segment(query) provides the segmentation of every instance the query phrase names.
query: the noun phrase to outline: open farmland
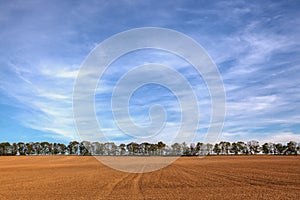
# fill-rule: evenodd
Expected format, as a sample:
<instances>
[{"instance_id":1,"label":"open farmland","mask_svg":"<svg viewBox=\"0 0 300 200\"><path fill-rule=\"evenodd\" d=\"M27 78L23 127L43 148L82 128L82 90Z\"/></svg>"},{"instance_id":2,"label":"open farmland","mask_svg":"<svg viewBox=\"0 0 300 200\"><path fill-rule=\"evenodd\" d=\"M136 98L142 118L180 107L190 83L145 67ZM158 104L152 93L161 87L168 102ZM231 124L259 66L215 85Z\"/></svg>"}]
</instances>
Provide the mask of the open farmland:
<instances>
[{"instance_id":1,"label":"open farmland","mask_svg":"<svg viewBox=\"0 0 300 200\"><path fill-rule=\"evenodd\" d=\"M242 199L300 199L300 156L218 156L206 157L201 159L197 157L182 157L169 166L160 170L148 173L135 174L122 172L114 170L102 164L93 157L89 156L42 156L4 157L0 157L0 199Z\"/></svg>"}]
</instances>

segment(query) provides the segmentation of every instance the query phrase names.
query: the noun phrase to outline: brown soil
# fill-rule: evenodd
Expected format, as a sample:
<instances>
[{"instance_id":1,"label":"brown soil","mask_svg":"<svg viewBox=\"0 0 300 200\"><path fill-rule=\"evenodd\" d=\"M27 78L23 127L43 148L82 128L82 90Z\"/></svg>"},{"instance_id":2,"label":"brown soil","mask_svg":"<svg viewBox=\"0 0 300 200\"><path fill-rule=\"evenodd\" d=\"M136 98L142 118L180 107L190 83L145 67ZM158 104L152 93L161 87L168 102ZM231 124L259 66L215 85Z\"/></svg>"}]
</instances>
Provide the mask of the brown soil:
<instances>
[{"instance_id":1,"label":"brown soil","mask_svg":"<svg viewBox=\"0 0 300 200\"><path fill-rule=\"evenodd\" d=\"M300 199L300 156L224 156L206 157L201 159L197 157L183 157L176 161L171 165L155 172L135 174L122 172L114 170L102 164L93 157L71 156L25 156L23 157L0 157L0 199Z\"/></svg>"}]
</instances>

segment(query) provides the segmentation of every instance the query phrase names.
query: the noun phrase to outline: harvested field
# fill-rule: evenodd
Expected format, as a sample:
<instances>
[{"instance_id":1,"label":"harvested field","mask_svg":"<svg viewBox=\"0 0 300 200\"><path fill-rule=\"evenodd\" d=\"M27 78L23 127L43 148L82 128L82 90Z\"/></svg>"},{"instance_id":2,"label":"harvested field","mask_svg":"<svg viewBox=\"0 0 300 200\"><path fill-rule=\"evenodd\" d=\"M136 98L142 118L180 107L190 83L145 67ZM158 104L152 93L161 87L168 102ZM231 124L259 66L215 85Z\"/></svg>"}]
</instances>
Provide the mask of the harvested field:
<instances>
[{"instance_id":1,"label":"harvested field","mask_svg":"<svg viewBox=\"0 0 300 200\"><path fill-rule=\"evenodd\" d=\"M98 162L94 157L70 156L24 156L22 157L0 157L0 199L243 199L300 199L300 156L222 156L206 157L202 159L195 157L183 157L176 161L171 165L158 171L141 174L135 174L122 172L114 170Z\"/></svg>"}]
</instances>

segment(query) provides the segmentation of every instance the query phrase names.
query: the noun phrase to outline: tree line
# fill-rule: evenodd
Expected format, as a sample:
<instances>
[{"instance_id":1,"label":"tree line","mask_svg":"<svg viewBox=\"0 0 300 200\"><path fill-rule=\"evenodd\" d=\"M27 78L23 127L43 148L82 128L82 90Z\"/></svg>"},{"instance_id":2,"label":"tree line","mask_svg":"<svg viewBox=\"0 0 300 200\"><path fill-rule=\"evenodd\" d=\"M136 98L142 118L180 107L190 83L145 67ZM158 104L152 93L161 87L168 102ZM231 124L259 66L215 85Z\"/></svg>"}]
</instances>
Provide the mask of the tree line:
<instances>
[{"instance_id":1,"label":"tree line","mask_svg":"<svg viewBox=\"0 0 300 200\"><path fill-rule=\"evenodd\" d=\"M27 142L29 143L20 142L11 144L8 142L4 142L0 143L0 156L7 155L90 155L113 156L190 156L213 155L253 155L257 154L276 155L298 155L300 152L300 143L291 141L286 144L278 143L265 143L261 146L258 141L253 140L248 142L228 142L224 141L214 144L205 144L200 142L188 144L184 142L182 143L175 143L171 145L167 145L161 141L157 143L150 143L146 142L138 144L139 143L132 142L128 144L123 144L117 145L113 142L108 142L104 143L84 141L81 142L73 141L66 145L62 143L36 142Z\"/></svg>"}]
</instances>

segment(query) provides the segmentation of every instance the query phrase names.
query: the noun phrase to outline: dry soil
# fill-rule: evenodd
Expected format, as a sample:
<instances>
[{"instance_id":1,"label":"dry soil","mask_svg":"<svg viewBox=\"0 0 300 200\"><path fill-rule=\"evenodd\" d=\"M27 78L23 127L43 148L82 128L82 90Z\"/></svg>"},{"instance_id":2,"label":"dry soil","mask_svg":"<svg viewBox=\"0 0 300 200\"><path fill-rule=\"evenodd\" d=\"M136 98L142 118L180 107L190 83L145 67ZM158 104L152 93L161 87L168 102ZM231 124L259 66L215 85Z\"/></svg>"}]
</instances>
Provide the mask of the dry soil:
<instances>
[{"instance_id":1,"label":"dry soil","mask_svg":"<svg viewBox=\"0 0 300 200\"><path fill-rule=\"evenodd\" d=\"M300 199L300 156L218 156L206 157L201 159L197 157L182 157L176 161L171 165L160 170L148 173L126 173L112 169L102 164L93 157L73 156L17 156L15 157L0 157L0 199Z\"/></svg>"}]
</instances>

